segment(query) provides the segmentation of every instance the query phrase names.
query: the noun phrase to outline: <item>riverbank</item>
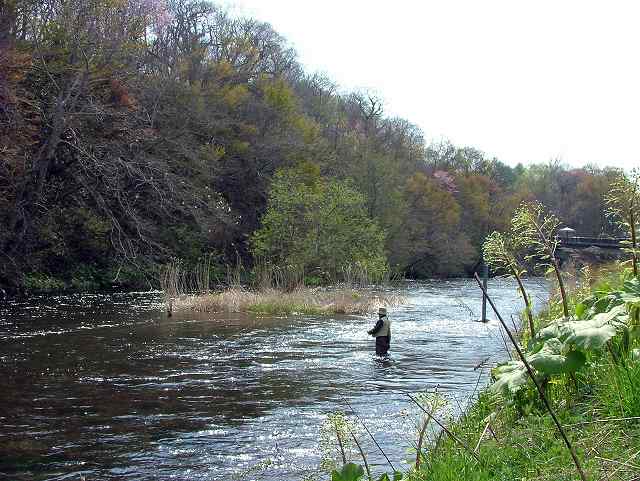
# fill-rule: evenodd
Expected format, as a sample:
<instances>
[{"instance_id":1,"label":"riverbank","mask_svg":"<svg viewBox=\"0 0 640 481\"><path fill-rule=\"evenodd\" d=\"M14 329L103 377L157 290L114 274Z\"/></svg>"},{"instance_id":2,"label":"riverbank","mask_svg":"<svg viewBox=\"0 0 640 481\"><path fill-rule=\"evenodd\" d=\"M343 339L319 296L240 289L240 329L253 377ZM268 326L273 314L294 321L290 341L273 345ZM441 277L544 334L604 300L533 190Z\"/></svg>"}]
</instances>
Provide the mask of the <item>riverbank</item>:
<instances>
[{"instance_id":1,"label":"riverbank","mask_svg":"<svg viewBox=\"0 0 640 481\"><path fill-rule=\"evenodd\" d=\"M470 405L456 421L451 418L451 404L437 390L418 395L413 401L420 406L413 456L415 462L407 472L395 472L395 478L413 481L566 480L636 481L640 479L640 281L619 266L610 272L601 271L594 282L587 275L568 297L569 319L563 318L563 306L561 300L551 300L535 319L535 334L532 338L525 330L519 336L520 348L531 372L514 350L512 360L499 364L491 370L493 383L476 395L471 394ZM331 478L346 481L373 479L366 471L366 454L361 454L362 466L349 463L333 473ZM529 374L535 372L535 384ZM428 443L429 433L433 434L432 442Z\"/></svg>"},{"instance_id":2,"label":"riverbank","mask_svg":"<svg viewBox=\"0 0 640 481\"><path fill-rule=\"evenodd\" d=\"M381 307L396 307L404 301L401 295L373 289L337 288L315 288L301 287L288 291L273 289L250 290L242 287L231 287L221 291L194 295L183 295L167 301L171 311L179 311L245 313L264 315L330 315L334 314L361 315L371 314Z\"/></svg>"},{"instance_id":3,"label":"riverbank","mask_svg":"<svg viewBox=\"0 0 640 481\"><path fill-rule=\"evenodd\" d=\"M448 481L461 480L571 480L580 479L599 480L640 480L640 343L638 339L640 303L640 282L630 278L629 273L618 271L604 276L588 288L578 289L571 298L571 316L576 322L557 324L562 306L553 302L536 320L537 328L543 328L528 346L527 359L538 368L536 373L551 407L576 454L578 467L531 380L526 378L507 377L499 368L493 370L493 377L499 380L484 391L463 417L449 427L452 434L440 437L423 458L420 466L407 476L412 480ZM558 337L565 343L555 356L569 356L568 352L581 352L585 358L579 369L549 374L554 370L535 362L550 343L552 330L568 330ZM546 337L546 344L535 348L535 343ZM589 330L576 331L584 326Z\"/></svg>"}]
</instances>

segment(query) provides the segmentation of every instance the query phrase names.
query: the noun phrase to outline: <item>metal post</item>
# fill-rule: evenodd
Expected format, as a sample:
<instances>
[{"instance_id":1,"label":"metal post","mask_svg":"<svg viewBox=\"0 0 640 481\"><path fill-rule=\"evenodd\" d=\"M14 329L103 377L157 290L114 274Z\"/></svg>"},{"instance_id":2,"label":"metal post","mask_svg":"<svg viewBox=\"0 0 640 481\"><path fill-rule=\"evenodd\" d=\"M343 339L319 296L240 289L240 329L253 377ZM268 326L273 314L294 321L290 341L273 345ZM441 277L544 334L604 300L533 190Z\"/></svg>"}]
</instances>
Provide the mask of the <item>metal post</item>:
<instances>
[{"instance_id":1,"label":"metal post","mask_svg":"<svg viewBox=\"0 0 640 481\"><path fill-rule=\"evenodd\" d=\"M482 283L484 288L482 302L482 322L488 322L487 315L487 297L485 293L487 290L488 279L489 273L487 264L483 260L482 267Z\"/></svg>"}]
</instances>

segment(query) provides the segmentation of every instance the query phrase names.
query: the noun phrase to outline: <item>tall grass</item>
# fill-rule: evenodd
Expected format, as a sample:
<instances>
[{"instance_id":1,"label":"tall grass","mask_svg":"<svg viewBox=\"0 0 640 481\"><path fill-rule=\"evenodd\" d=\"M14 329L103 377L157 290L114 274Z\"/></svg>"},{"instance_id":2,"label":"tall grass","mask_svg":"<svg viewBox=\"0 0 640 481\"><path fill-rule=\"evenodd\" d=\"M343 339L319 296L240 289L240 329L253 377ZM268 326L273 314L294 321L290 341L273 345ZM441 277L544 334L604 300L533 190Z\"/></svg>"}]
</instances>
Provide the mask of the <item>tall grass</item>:
<instances>
[{"instance_id":1,"label":"tall grass","mask_svg":"<svg viewBox=\"0 0 640 481\"><path fill-rule=\"evenodd\" d=\"M256 291L233 287L219 292L200 295L183 295L174 300L174 309L202 312L247 312L264 315L286 315L301 314L312 315L335 314L360 315L372 313L381 306L392 307L400 304L403 300L400 296L378 292L373 290L357 291L347 288L330 289L301 287L288 292L272 289L267 289Z\"/></svg>"},{"instance_id":2,"label":"tall grass","mask_svg":"<svg viewBox=\"0 0 640 481\"><path fill-rule=\"evenodd\" d=\"M168 263L160 268L159 273L159 281L161 290L164 292L166 297L175 297L190 292L208 292L210 289L211 256L204 256L194 267L190 268L186 266L181 260L173 259Z\"/></svg>"},{"instance_id":3,"label":"tall grass","mask_svg":"<svg viewBox=\"0 0 640 481\"><path fill-rule=\"evenodd\" d=\"M640 360L633 357L628 359L621 358L618 363L611 359L601 364L596 372L598 381L595 392L598 402L600 411L599 416L604 417L640 417Z\"/></svg>"},{"instance_id":4,"label":"tall grass","mask_svg":"<svg viewBox=\"0 0 640 481\"><path fill-rule=\"evenodd\" d=\"M251 273L251 282L248 286L241 283L244 270L240 262L234 267L227 267L225 287L212 292L210 283L211 257L205 257L192 269L188 269L182 262L175 260L163 267L160 272L160 284L164 294L168 312L172 313L174 309L204 312L247 312L264 315L282 315L303 314L312 315L335 314L368 314L382 306L391 307L399 304L403 299L399 296L386 293L375 289L371 285L381 282L388 282L388 277L381 279L373 279L367 269L357 265L344 266L342 270L344 282L335 288L308 287L304 284L310 279L301 266L292 265L282 267L263 262L258 263ZM318 278L311 278L314 284L318 282Z\"/></svg>"},{"instance_id":5,"label":"tall grass","mask_svg":"<svg viewBox=\"0 0 640 481\"><path fill-rule=\"evenodd\" d=\"M305 285L305 271L303 266L296 265L276 266L264 261L259 261L253 269L253 286L259 289L264 290L273 289L285 291L290 291L299 288Z\"/></svg>"}]
</instances>

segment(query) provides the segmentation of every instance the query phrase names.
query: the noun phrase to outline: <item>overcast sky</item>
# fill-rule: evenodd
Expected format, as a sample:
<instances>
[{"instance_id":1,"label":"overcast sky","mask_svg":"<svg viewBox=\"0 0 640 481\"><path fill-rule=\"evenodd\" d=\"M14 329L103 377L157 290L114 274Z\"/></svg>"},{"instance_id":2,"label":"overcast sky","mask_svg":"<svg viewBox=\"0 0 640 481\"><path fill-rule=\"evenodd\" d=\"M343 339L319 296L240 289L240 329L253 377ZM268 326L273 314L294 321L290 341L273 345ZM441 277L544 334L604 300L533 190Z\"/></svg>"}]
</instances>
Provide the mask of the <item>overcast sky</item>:
<instances>
[{"instance_id":1,"label":"overcast sky","mask_svg":"<svg viewBox=\"0 0 640 481\"><path fill-rule=\"evenodd\" d=\"M640 1L509 0L397 0L393 1L361 0L227 0L233 12L266 21L290 41L307 70L325 72L344 89L369 88L384 97L387 114L404 117L422 128L428 141L445 137L460 145L472 145L510 164L546 161L557 157L574 166L590 163L628 167L640 164L639 126L640 106Z\"/></svg>"}]
</instances>

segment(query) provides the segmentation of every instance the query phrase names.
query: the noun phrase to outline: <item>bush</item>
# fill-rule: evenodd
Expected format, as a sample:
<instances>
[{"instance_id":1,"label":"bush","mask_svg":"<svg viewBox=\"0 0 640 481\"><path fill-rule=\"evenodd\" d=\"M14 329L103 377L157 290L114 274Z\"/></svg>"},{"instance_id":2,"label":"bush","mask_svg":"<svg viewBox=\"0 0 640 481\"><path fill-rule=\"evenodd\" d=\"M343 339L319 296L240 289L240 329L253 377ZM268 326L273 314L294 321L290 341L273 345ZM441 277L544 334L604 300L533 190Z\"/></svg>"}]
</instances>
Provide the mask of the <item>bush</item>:
<instances>
[{"instance_id":1,"label":"bush","mask_svg":"<svg viewBox=\"0 0 640 481\"><path fill-rule=\"evenodd\" d=\"M44 273L37 273L30 273L25 275L24 280L24 285L27 291L36 292L51 292L63 290L68 286L61 280Z\"/></svg>"},{"instance_id":2,"label":"bush","mask_svg":"<svg viewBox=\"0 0 640 481\"><path fill-rule=\"evenodd\" d=\"M262 219L262 227L252 236L252 248L254 256L259 259L266 259L279 268L297 266L310 276L328 281L340 279L345 265L355 265L368 273L370 280L381 280L388 269L384 246L385 234L366 212L364 196L355 189L350 182L323 179L313 165L304 164L295 169L278 172L274 178L266 212Z\"/></svg>"}]
</instances>

